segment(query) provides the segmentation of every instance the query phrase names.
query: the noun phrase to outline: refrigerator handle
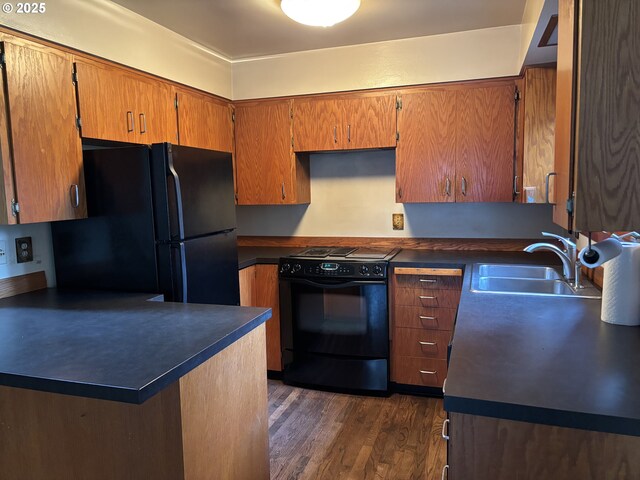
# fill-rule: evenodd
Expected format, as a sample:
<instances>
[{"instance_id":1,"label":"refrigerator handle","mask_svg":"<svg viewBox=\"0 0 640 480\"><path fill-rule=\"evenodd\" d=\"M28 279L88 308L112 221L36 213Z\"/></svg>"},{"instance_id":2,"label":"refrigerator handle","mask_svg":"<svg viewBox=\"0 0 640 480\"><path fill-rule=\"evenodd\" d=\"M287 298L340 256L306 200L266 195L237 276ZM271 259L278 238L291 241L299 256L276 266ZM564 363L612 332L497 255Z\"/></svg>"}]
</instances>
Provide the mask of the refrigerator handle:
<instances>
[{"instance_id":1,"label":"refrigerator handle","mask_svg":"<svg viewBox=\"0 0 640 480\"><path fill-rule=\"evenodd\" d=\"M179 298L173 300L180 300L183 303L187 303L187 282L186 259L185 247L184 242L181 242L174 247L178 249L178 256L177 261L180 265L174 265L174 271L176 280L174 287L174 295L178 294Z\"/></svg>"},{"instance_id":2,"label":"refrigerator handle","mask_svg":"<svg viewBox=\"0 0 640 480\"><path fill-rule=\"evenodd\" d=\"M175 191L176 213L179 231L179 236L181 239L184 238L184 224L182 214L182 198L179 177L173 166L173 162L169 159L167 163L169 173L172 177ZM183 251L184 249L183 245L182 247Z\"/></svg>"}]
</instances>

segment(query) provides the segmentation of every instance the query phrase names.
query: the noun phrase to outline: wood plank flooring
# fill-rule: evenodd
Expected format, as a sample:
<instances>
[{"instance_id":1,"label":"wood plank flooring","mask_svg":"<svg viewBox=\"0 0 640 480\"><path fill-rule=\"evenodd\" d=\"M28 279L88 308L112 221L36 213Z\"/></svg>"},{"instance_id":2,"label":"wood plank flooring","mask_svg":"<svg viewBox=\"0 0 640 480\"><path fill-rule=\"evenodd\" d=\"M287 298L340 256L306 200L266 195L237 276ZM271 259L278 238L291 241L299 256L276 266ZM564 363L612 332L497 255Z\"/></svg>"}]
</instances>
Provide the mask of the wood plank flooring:
<instances>
[{"instance_id":1,"label":"wood plank flooring","mask_svg":"<svg viewBox=\"0 0 640 480\"><path fill-rule=\"evenodd\" d=\"M439 480L446 457L446 443L440 436L445 413L442 408L442 400L395 394L388 398L378 398L323 392L287 386L278 381L269 380L269 425L272 480L342 479L353 480L369 479L410 480Z\"/></svg>"}]
</instances>

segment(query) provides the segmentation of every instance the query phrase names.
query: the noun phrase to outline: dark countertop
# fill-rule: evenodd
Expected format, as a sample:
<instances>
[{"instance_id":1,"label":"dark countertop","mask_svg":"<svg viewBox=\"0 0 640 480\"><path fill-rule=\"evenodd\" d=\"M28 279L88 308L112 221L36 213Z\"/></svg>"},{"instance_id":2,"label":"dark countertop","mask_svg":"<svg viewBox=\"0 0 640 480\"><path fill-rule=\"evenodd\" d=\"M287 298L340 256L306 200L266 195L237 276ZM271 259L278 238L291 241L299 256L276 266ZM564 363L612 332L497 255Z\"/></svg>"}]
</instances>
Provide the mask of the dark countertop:
<instances>
[{"instance_id":1,"label":"dark countertop","mask_svg":"<svg viewBox=\"0 0 640 480\"><path fill-rule=\"evenodd\" d=\"M0 300L0 385L140 404L266 321L271 315L271 309L147 301L152 295L47 289Z\"/></svg>"},{"instance_id":2,"label":"dark countertop","mask_svg":"<svg viewBox=\"0 0 640 480\"><path fill-rule=\"evenodd\" d=\"M456 323L444 401L447 411L631 435L640 437L640 328L612 325L600 321L600 300L577 298L540 297L470 292L471 268L466 268ZM404 251L392 260L391 265L422 267L450 265L463 267L480 262L495 262L557 264L553 257L525 253Z\"/></svg>"},{"instance_id":3,"label":"dark countertop","mask_svg":"<svg viewBox=\"0 0 640 480\"><path fill-rule=\"evenodd\" d=\"M278 264L280 257L288 256L306 249L303 247L238 247L239 267L241 269L257 264Z\"/></svg>"}]
</instances>

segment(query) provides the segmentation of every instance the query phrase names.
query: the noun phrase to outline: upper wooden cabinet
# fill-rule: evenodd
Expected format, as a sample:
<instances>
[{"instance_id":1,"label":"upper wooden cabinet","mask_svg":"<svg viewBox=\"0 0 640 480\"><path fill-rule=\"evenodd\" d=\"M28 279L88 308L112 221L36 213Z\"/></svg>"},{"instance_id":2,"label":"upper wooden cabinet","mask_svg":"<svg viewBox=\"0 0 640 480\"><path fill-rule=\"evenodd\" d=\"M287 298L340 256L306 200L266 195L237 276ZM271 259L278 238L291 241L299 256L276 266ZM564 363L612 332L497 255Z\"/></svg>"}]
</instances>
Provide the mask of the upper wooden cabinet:
<instances>
[{"instance_id":1,"label":"upper wooden cabinet","mask_svg":"<svg viewBox=\"0 0 640 480\"><path fill-rule=\"evenodd\" d=\"M354 94L294 99L294 150L298 152L396 147L396 113L395 96L387 93L373 93L371 94Z\"/></svg>"},{"instance_id":2,"label":"upper wooden cabinet","mask_svg":"<svg viewBox=\"0 0 640 480\"><path fill-rule=\"evenodd\" d=\"M87 216L84 186L81 139L76 124L76 102L72 76L73 72L73 63L70 55L51 48L25 42L16 43L4 42L2 46L4 57L2 80L4 94L0 96L0 145L3 167L3 204L0 211L2 223L27 223L82 218ZM12 216L12 206L15 202L17 207Z\"/></svg>"},{"instance_id":3,"label":"upper wooden cabinet","mask_svg":"<svg viewBox=\"0 0 640 480\"><path fill-rule=\"evenodd\" d=\"M177 95L179 140L179 144L195 147L226 152L233 152L233 123L232 118L233 110L230 104L207 95L178 90Z\"/></svg>"},{"instance_id":4,"label":"upper wooden cabinet","mask_svg":"<svg viewBox=\"0 0 640 480\"><path fill-rule=\"evenodd\" d=\"M83 59L75 62L76 69L79 111L81 119L81 134L85 138L148 144L162 142L177 142L177 126L174 97L172 93L172 87L168 84L112 66Z\"/></svg>"},{"instance_id":5,"label":"upper wooden cabinet","mask_svg":"<svg viewBox=\"0 0 640 480\"><path fill-rule=\"evenodd\" d=\"M403 203L442 202L509 202L513 201L515 113L515 85L512 80L479 84L447 86L408 90L400 93L401 107L398 113L398 128L399 138L396 153L396 200Z\"/></svg>"},{"instance_id":6,"label":"upper wooden cabinet","mask_svg":"<svg viewBox=\"0 0 640 480\"><path fill-rule=\"evenodd\" d=\"M559 8L556 161L556 194L557 202L555 219L561 226L578 231L626 231L640 229L640 94L640 29L637 22L640 17L640 3L636 0L613 0L605 2L594 0L560 0Z\"/></svg>"},{"instance_id":7,"label":"upper wooden cabinet","mask_svg":"<svg viewBox=\"0 0 640 480\"><path fill-rule=\"evenodd\" d=\"M235 110L236 176L238 205L257 205L298 204L310 202L309 164L307 155L295 155L293 149L292 100L269 100L236 104Z\"/></svg>"}]
</instances>

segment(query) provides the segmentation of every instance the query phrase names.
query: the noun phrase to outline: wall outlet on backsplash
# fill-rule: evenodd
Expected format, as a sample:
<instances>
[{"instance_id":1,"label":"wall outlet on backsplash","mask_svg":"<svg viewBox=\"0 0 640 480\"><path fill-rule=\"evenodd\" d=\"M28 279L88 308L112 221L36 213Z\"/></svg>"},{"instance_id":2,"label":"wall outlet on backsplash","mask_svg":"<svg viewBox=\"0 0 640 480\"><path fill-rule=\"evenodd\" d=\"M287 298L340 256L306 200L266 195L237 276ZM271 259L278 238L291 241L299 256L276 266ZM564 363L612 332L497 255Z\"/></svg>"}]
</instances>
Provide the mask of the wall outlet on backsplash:
<instances>
[{"instance_id":1,"label":"wall outlet on backsplash","mask_svg":"<svg viewBox=\"0 0 640 480\"><path fill-rule=\"evenodd\" d=\"M6 264L7 262L6 242L5 240L0 240L0 264Z\"/></svg>"}]
</instances>

